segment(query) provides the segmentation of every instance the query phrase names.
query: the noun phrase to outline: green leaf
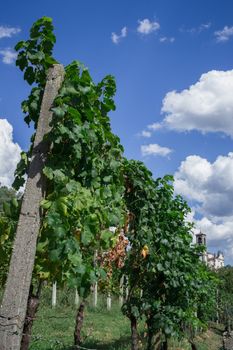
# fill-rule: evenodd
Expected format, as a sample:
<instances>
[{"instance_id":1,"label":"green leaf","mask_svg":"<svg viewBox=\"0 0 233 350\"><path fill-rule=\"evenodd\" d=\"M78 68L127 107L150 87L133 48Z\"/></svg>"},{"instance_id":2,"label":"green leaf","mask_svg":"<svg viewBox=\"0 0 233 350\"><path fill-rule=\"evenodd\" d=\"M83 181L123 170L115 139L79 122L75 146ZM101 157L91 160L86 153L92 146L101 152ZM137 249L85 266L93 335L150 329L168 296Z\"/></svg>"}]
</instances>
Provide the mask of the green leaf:
<instances>
[{"instance_id":1,"label":"green leaf","mask_svg":"<svg viewBox=\"0 0 233 350\"><path fill-rule=\"evenodd\" d=\"M47 240L43 242L39 242L37 245L37 252L41 253L44 252L45 248L48 244L48 240Z\"/></svg>"},{"instance_id":2,"label":"green leaf","mask_svg":"<svg viewBox=\"0 0 233 350\"><path fill-rule=\"evenodd\" d=\"M14 181L12 185L12 186L15 190L19 190L21 186L22 187L24 185L25 181L25 179L21 177L16 176Z\"/></svg>"},{"instance_id":3,"label":"green leaf","mask_svg":"<svg viewBox=\"0 0 233 350\"><path fill-rule=\"evenodd\" d=\"M76 159L81 159L82 153L82 148L80 142L79 144L75 144L73 147L74 152L76 157Z\"/></svg>"},{"instance_id":4,"label":"green leaf","mask_svg":"<svg viewBox=\"0 0 233 350\"><path fill-rule=\"evenodd\" d=\"M18 200L15 198L13 198L11 202L13 206L13 207L18 208L19 206Z\"/></svg>"},{"instance_id":5,"label":"green leaf","mask_svg":"<svg viewBox=\"0 0 233 350\"><path fill-rule=\"evenodd\" d=\"M87 86L84 87L80 85L79 86L78 88L81 93L85 95L86 94L90 92L91 91L91 87Z\"/></svg>"},{"instance_id":6,"label":"green leaf","mask_svg":"<svg viewBox=\"0 0 233 350\"><path fill-rule=\"evenodd\" d=\"M112 178L112 177L110 174L109 176L105 176L103 179L103 181L109 183L107 182L111 182Z\"/></svg>"},{"instance_id":7,"label":"green leaf","mask_svg":"<svg viewBox=\"0 0 233 350\"><path fill-rule=\"evenodd\" d=\"M115 226L117 227L119 223L119 219L115 214L111 213L108 214L108 215L110 226Z\"/></svg>"},{"instance_id":8,"label":"green leaf","mask_svg":"<svg viewBox=\"0 0 233 350\"><path fill-rule=\"evenodd\" d=\"M59 250L55 249L50 251L49 252L49 256L52 262L56 262L60 260L60 255Z\"/></svg>"},{"instance_id":9,"label":"green leaf","mask_svg":"<svg viewBox=\"0 0 233 350\"><path fill-rule=\"evenodd\" d=\"M68 112L69 114L76 123L79 124L81 123L81 115L80 113L77 109L72 107L68 107Z\"/></svg>"},{"instance_id":10,"label":"green leaf","mask_svg":"<svg viewBox=\"0 0 233 350\"><path fill-rule=\"evenodd\" d=\"M76 270L79 274L83 275L86 271L86 268L84 264L79 263L77 266Z\"/></svg>"},{"instance_id":11,"label":"green leaf","mask_svg":"<svg viewBox=\"0 0 233 350\"><path fill-rule=\"evenodd\" d=\"M35 74L33 68L34 67L30 67L26 68L24 75L24 78L30 85L34 83L35 79Z\"/></svg>"},{"instance_id":12,"label":"green leaf","mask_svg":"<svg viewBox=\"0 0 233 350\"><path fill-rule=\"evenodd\" d=\"M170 335L172 333L172 329L168 326L166 326L164 330L166 335Z\"/></svg>"},{"instance_id":13,"label":"green leaf","mask_svg":"<svg viewBox=\"0 0 233 350\"><path fill-rule=\"evenodd\" d=\"M99 271L101 279L105 280L107 277L106 271L104 269L100 268Z\"/></svg>"},{"instance_id":14,"label":"green leaf","mask_svg":"<svg viewBox=\"0 0 233 350\"><path fill-rule=\"evenodd\" d=\"M52 203L51 201L44 199L40 202L41 207L47 210L48 209L51 207Z\"/></svg>"},{"instance_id":15,"label":"green leaf","mask_svg":"<svg viewBox=\"0 0 233 350\"><path fill-rule=\"evenodd\" d=\"M160 263L158 263L157 266L158 271L162 272L164 269L162 264Z\"/></svg>"},{"instance_id":16,"label":"green leaf","mask_svg":"<svg viewBox=\"0 0 233 350\"><path fill-rule=\"evenodd\" d=\"M29 126L29 125L31 121L31 119L29 115L27 115L24 119L24 120L28 126Z\"/></svg>"},{"instance_id":17,"label":"green leaf","mask_svg":"<svg viewBox=\"0 0 233 350\"><path fill-rule=\"evenodd\" d=\"M20 52L18 55L17 59L16 60L16 66L20 66L19 67L22 72L28 65L28 62L26 56L27 55L23 52Z\"/></svg>"},{"instance_id":18,"label":"green leaf","mask_svg":"<svg viewBox=\"0 0 233 350\"><path fill-rule=\"evenodd\" d=\"M15 49L17 51L18 51L23 48L27 46L27 43L24 41L20 41L16 44Z\"/></svg>"},{"instance_id":19,"label":"green leaf","mask_svg":"<svg viewBox=\"0 0 233 350\"><path fill-rule=\"evenodd\" d=\"M113 233L111 231L107 230L103 231L102 230L100 237L106 244L113 236Z\"/></svg>"},{"instance_id":20,"label":"green leaf","mask_svg":"<svg viewBox=\"0 0 233 350\"><path fill-rule=\"evenodd\" d=\"M29 53L28 52L28 56L29 60L33 62L34 63L42 61L45 57L45 54L43 52L39 51L33 54Z\"/></svg>"},{"instance_id":21,"label":"green leaf","mask_svg":"<svg viewBox=\"0 0 233 350\"><path fill-rule=\"evenodd\" d=\"M43 170L44 175L49 179L52 180L53 178L53 170L49 167L45 166Z\"/></svg>"},{"instance_id":22,"label":"green leaf","mask_svg":"<svg viewBox=\"0 0 233 350\"><path fill-rule=\"evenodd\" d=\"M56 117L61 118L63 118L66 112L66 109L63 107L53 107L55 108L51 108L51 109Z\"/></svg>"},{"instance_id":23,"label":"green leaf","mask_svg":"<svg viewBox=\"0 0 233 350\"><path fill-rule=\"evenodd\" d=\"M96 275L94 270L92 270L90 271L90 275L89 279L90 277L90 283L93 285L96 281L97 283L97 279L98 279Z\"/></svg>"},{"instance_id":24,"label":"green leaf","mask_svg":"<svg viewBox=\"0 0 233 350\"><path fill-rule=\"evenodd\" d=\"M65 227L65 226L60 224L59 227L57 224L56 229L56 234L58 238L59 236L59 239L64 238L65 238L66 233L67 235L67 231Z\"/></svg>"},{"instance_id":25,"label":"green leaf","mask_svg":"<svg viewBox=\"0 0 233 350\"><path fill-rule=\"evenodd\" d=\"M80 93L73 87L75 86L65 86L67 87L63 87L60 92L60 96L65 97L63 96L72 95L76 95Z\"/></svg>"},{"instance_id":26,"label":"green leaf","mask_svg":"<svg viewBox=\"0 0 233 350\"><path fill-rule=\"evenodd\" d=\"M60 214L56 212L48 212L47 215L47 219L46 217L48 225L53 229L57 229L55 228L62 223L61 222Z\"/></svg>"},{"instance_id":27,"label":"green leaf","mask_svg":"<svg viewBox=\"0 0 233 350\"><path fill-rule=\"evenodd\" d=\"M74 180L70 180L66 185L66 187L68 191L68 192L72 193L70 192L75 192L80 191L81 188L80 183Z\"/></svg>"},{"instance_id":28,"label":"green leaf","mask_svg":"<svg viewBox=\"0 0 233 350\"><path fill-rule=\"evenodd\" d=\"M3 209L5 214L10 217L11 215L11 207L9 203L8 202L4 202L3 205Z\"/></svg>"},{"instance_id":29,"label":"green leaf","mask_svg":"<svg viewBox=\"0 0 233 350\"><path fill-rule=\"evenodd\" d=\"M52 65L59 63L52 57L46 54L44 60L45 60L45 64L46 62L49 66Z\"/></svg>"},{"instance_id":30,"label":"green leaf","mask_svg":"<svg viewBox=\"0 0 233 350\"><path fill-rule=\"evenodd\" d=\"M63 172L62 170L58 169L57 169L53 171L54 180L58 182L63 182L63 183L67 182L68 178L67 177Z\"/></svg>"},{"instance_id":31,"label":"green leaf","mask_svg":"<svg viewBox=\"0 0 233 350\"><path fill-rule=\"evenodd\" d=\"M72 265L77 267L76 271L79 273L85 273L85 269L81 263L82 262L82 258L76 253L74 254L70 254L69 252L68 257L69 261L73 264ZM82 266L82 269L80 269L80 266Z\"/></svg>"},{"instance_id":32,"label":"green leaf","mask_svg":"<svg viewBox=\"0 0 233 350\"><path fill-rule=\"evenodd\" d=\"M140 315L140 313L137 306L133 306L131 310L132 314L135 318L138 318Z\"/></svg>"},{"instance_id":33,"label":"green leaf","mask_svg":"<svg viewBox=\"0 0 233 350\"><path fill-rule=\"evenodd\" d=\"M88 245L91 241L93 239L93 235L91 231L89 226L85 225L83 230L81 234L81 241L83 244L84 245Z\"/></svg>"},{"instance_id":34,"label":"green leaf","mask_svg":"<svg viewBox=\"0 0 233 350\"><path fill-rule=\"evenodd\" d=\"M64 202L60 200L59 202L58 200L58 206L61 212L64 216L67 216L68 211L68 207L67 206Z\"/></svg>"}]
</instances>

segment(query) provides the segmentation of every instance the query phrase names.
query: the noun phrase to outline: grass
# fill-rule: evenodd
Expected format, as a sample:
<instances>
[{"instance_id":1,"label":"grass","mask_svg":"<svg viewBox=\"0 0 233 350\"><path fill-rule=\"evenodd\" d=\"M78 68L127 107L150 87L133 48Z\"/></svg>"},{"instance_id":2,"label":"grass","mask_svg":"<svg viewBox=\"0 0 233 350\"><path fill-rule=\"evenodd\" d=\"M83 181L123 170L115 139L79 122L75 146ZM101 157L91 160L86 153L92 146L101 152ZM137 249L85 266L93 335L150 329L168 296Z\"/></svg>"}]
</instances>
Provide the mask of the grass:
<instances>
[{"instance_id":1,"label":"grass","mask_svg":"<svg viewBox=\"0 0 233 350\"><path fill-rule=\"evenodd\" d=\"M129 322L121 313L117 300L115 299L111 310L107 312L103 297L100 299L98 308L94 308L89 305L86 310L83 328L83 346L90 349L115 350L130 350L130 327ZM65 350L72 349L74 327L75 323L75 316L76 312L75 308L69 305L60 307L53 309L47 305L43 305L38 312L37 317L34 323L32 340L30 350L47 350L54 349Z\"/></svg>"},{"instance_id":2,"label":"grass","mask_svg":"<svg viewBox=\"0 0 233 350\"><path fill-rule=\"evenodd\" d=\"M197 342L200 350L210 350L214 349L219 350L223 350L222 334L224 329L223 325L217 325L213 323L212 323L209 330L203 334L199 335L196 339Z\"/></svg>"},{"instance_id":3,"label":"grass","mask_svg":"<svg viewBox=\"0 0 233 350\"><path fill-rule=\"evenodd\" d=\"M37 314L36 320L34 322L32 338L30 350L72 350L74 327L75 323L76 309L73 304L74 300L74 292L58 292L58 306L53 310L50 305L51 297L51 288L45 288L41 301L41 305ZM82 346L87 349L106 350L131 350L130 341L130 325L128 319L121 314L117 298L113 300L112 309L109 311L106 310L106 299L100 296L97 308L92 308L91 299L87 308L86 308L82 335L84 340ZM222 350L222 327L212 324L208 331L196 337L195 341L199 350ZM179 342L173 338L169 344L169 350L191 350L190 346L187 341ZM141 332L142 340L141 349L145 349L143 337L143 321L138 325Z\"/></svg>"},{"instance_id":4,"label":"grass","mask_svg":"<svg viewBox=\"0 0 233 350\"><path fill-rule=\"evenodd\" d=\"M85 315L83 337L84 340L83 347L107 350L124 350L129 349L130 340L129 336L130 332L129 326L127 320L123 318L117 310L107 311L99 313L98 310L88 310ZM72 308L68 307L66 308L58 308L55 310L43 309L38 313L38 317L33 330L33 340L30 349L37 350L60 349L70 349L73 342L75 312Z\"/></svg>"},{"instance_id":5,"label":"grass","mask_svg":"<svg viewBox=\"0 0 233 350\"><path fill-rule=\"evenodd\" d=\"M212 324L208 330L206 332L199 335L195 338L195 344L197 345L198 349L199 350L223 350L223 349L222 337L223 327L218 325ZM173 340L170 343L170 348L176 350L191 350L190 346L187 341L177 342L179 341Z\"/></svg>"}]
</instances>

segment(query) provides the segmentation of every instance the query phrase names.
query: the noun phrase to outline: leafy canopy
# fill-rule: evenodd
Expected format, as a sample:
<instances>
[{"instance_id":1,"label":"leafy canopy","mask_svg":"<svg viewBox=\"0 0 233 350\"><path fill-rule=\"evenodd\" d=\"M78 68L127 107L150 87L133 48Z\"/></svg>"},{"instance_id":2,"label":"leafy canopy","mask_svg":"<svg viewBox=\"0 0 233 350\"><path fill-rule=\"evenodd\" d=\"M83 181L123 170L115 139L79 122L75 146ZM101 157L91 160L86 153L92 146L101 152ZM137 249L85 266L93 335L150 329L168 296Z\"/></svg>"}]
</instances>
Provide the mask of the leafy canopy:
<instances>
[{"instance_id":1,"label":"leafy canopy","mask_svg":"<svg viewBox=\"0 0 233 350\"><path fill-rule=\"evenodd\" d=\"M112 133L108 113L116 108L113 99L116 89L114 78L108 74L100 83L95 84L86 68L79 61L74 61L65 68L65 79L52 107L53 115L51 130L45 137L51 145L46 165L42 172L47 179L46 197L41 204L44 213L42 226L38 244L35 271L40 278L48 278L55 279L59 282L79 287L82 295L90 292L90 286L100 275L105 276L103 269L93 264L93 257L97 249L100 253L116 243L116 237L108 230L110 226L120 227L123 223L124 217L124 204L123 197L124 191L122 159L123 148L118 137ZM22 109L26 115L25 120L28 124L33 122L36 129L48 68L56 62L52 55L52 51L55 40L51 18L43 17L32 26L29 40L18 43L15 49L19 51L16 63L24 73L24 77L27 82L34 85L28 99L22 103ZM22 153L21 161L18 165L14 184L17 189L22 185L29 166L33 141L30 150L26 153Z\"/></svg>"}]
</instances>

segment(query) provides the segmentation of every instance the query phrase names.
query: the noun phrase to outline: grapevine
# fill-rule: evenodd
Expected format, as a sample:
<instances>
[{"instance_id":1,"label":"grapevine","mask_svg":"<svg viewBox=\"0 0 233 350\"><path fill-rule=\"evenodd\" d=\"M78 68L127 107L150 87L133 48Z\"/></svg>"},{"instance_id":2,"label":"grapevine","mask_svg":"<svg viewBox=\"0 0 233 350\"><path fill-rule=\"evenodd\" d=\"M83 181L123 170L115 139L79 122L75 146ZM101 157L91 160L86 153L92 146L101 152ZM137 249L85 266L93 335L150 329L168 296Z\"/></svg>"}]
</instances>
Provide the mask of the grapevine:
<instances>
[{"instance_id":1,"label":"grapevine","mask_svg":"<svg viewBox=\"0 0 233 350\"><path fill-rule=\"evenodd\" d=\"M112 132L108 113L115 110L114 97L116 86L114 78L109 74L98 83L94 82L87 68L77 60L65 67L65 78L52 107L53 116L49 132L44 136L49 148L43 172L46 187L41 206L42 223L38 240L32 284L40 284L45 280L77 289L83 301L79 310L82 321L85 301L91 290L91 286L99 281L105 281L110 287L116 275L117 283L123 274L127 277L129 288L128 297L121 311L131 320L132 334L132 349L138 349L137 332L137 321L144 316L148 329L148 350L152 349L153 337L159 333L164 344L170 336L185 337L184 324L194 328L206 325L197 304L214 288L214 278L200 262L197 248L193 246L191 234L192 224L186 222L186 217L190 210L184 200L179 196L174 196L173 177L167 176L154 180L152 174L141 162L125 159L120 139ZM24 79L33 87L27 99L22 102L22 110L25 115L24 121L36 130L48 71L57 61L52 55L55 42L52 20L47 17L43 17L33 24L28 41L20 41L16 46L18 53L16 64L24 74ZM29 150L21 153L21 159L16 169L14 186L17 190L24 185L31 161L34 138L33 133ZM4 231L1 237L8 253L11 249L16 218L8 225L1 216L0 224ZM80 334L76 333L75 344L80 344ZM97 259L93 263L93 257L97 251ZM17 209L20 203L15 203Z\"/></svg>"}]
</instances>

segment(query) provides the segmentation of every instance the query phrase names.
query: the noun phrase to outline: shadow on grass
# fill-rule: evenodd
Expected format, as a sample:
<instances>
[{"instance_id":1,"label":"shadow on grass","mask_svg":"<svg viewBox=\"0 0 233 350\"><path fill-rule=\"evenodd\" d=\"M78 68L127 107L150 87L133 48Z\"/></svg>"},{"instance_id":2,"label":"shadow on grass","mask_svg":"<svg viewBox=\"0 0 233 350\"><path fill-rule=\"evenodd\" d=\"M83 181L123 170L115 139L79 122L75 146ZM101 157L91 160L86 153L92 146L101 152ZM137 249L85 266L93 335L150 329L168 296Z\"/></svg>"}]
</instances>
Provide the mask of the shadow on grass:
<instances>
[{"instance_id":1,"label":"shadow on grass","mask_svg":"<svg viewBox=\"0 0 233 350\"><path fill-rule=\"evenodd\" d=\"M130 349L131 339L130 337L123 337L113 342L106 343L104 344L101 342L96 342L95 340L91 341L88 341L82 344L81 347L70 346L63 348L59 349L62 350L86 350L84 349L93 350L123 350ZM50 350L50 348L48 349L44 349L46 350Z\"/></svg>"},{"instance_id":2,"label":"shadow on grass","mask_svg":"<svg viewBox=\"0 0 233 350\"><path fill-rule=\"evenodd\" d=\"M44 350L50 350L54 349L65 350L86 350L84 349L93 350L126 350L131 348L131 338L127 336L123 337L122 337L118 340L114 340L116 341L106 343L98 342L95 340L89 340L84 342L80 347L76 346L60 346L57 343L58 347L54 344L54 345L46 347L39 347L39 349ZM32 350L34 349L33 345L30 349Z\"/></svg>"},{"instance_id":3,"label":"shadow on grass","mask_svg":"<svg viewBox=\"0 0 233 350\"><path fill-rule=\"evenodd\" d=\"M211 330L216 334L222 336L223 334L223 330L217 327L215 327L211 326Z\"/></svg>"},{"instance_id":4,"label":"shadow on grass","mask_svg":"<svg viewBox=\"0 0 233 350\"><path fill-rule=\"evenodd\" d=\"M127 337L122 337L118 340L113 341L115 342L111 342L104 344L96 344L96 342L91 343L91 342L86 343L84 346L85 348L85 345L89 346L89 348L93 348L99 350L124 350L128 348L130 349L131 339L132 338L125 336Z\"/></svg>"}]
</instances>

